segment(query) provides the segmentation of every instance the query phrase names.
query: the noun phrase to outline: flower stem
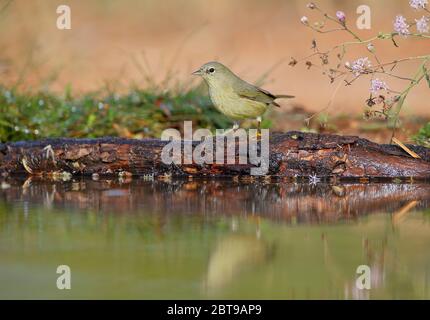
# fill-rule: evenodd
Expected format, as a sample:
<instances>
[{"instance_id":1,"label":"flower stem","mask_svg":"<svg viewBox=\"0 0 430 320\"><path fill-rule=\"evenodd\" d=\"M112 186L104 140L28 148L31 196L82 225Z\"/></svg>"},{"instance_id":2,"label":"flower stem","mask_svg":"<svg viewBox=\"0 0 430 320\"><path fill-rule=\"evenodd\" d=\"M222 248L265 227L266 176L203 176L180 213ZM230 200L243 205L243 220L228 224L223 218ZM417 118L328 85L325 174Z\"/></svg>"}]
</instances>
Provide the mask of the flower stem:
<instances>
[{"instance_id":1,"label":"flower stem","mask_svg":"<svg viewBox=\"0 0 430 320\"><path fill-rule=\"evenodd\" d=\"M407 96L412 88L419 84L422 79L427 75L425 70L425 66L428 61L430 58L430 56L427 56L419 67L413 79L409 85L400 93L400 99L398 103L397 102L397 107L395 113L395 117L392 134L391 136L390 143L392 143L393 137L394 139L396 129L398 122L400 113Z\"/></svg>"}]
</instances>

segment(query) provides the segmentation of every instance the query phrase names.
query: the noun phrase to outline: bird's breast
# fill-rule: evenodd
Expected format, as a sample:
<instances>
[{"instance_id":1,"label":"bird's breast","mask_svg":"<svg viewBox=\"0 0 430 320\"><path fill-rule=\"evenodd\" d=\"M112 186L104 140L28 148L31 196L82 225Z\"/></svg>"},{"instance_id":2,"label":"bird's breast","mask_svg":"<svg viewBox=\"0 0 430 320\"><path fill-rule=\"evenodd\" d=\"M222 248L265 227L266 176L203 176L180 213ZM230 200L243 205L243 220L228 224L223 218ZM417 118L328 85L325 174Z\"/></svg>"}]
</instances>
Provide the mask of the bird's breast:
<instances>
[{"instance_id":1,"label":"bird's breast","mask_svg":"<svg viewBox=\"0 0 430 320\"><path fill-rule=\"evenodd\" d=\"M237 120L249 118L255 118L262 115L267 109L267 105L263 103L240 97L231 87L226 86L222 87L213 84L209 86L209 94L212 101L217 110L229 117Z\"/></svg>"}]
</instances>

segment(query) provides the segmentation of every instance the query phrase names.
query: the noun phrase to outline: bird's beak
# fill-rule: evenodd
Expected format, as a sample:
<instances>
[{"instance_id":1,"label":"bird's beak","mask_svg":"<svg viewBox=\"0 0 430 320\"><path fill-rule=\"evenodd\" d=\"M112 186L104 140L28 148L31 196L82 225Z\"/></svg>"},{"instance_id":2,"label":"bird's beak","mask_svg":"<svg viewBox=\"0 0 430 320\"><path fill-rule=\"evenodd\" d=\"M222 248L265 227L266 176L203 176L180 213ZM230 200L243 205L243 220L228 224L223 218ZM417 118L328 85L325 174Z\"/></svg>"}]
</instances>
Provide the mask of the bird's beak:
<instances>
[{"instance_id":1,"label":"bird's beak","mask_svg":"<svg viewBox=\"0 0 430 320\"><path fill-rule=\"evenodd\" d=\"M202 73L201 69L195 71L191 74L194 75L198 75L198 76L202 75Z\"/></svg>"}]
</instances>

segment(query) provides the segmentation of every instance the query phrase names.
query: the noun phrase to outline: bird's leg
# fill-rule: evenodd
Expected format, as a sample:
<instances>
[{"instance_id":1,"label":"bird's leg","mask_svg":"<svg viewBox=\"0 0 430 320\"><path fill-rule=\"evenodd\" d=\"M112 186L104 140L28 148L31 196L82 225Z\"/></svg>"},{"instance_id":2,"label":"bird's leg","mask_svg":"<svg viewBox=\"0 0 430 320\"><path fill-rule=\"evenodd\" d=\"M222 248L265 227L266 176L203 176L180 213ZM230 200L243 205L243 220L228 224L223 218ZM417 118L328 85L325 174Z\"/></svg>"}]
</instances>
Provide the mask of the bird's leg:
<instances>
[{"instance_id":1,"label":"bird's leg","mask_svg":"<svg viewBox=\"0 0 430 320\"><path fill-rule=\"evenodd\" d=\"M260 139L261 139L261 123L262 119L260 116L256 118L257 122L257 138Z\"/></svg>"},{"instance_id":2,"label":"bird's leg","mask_svg":"<svg viewBox=\"0 0 430 320\"><path fill-rule=\"evenodd\" d=\"M257 122L257 129L260 130L261 130L261 124L262 120L261 116L260 116L256 118Z\"/></svg>"}]
</instances>

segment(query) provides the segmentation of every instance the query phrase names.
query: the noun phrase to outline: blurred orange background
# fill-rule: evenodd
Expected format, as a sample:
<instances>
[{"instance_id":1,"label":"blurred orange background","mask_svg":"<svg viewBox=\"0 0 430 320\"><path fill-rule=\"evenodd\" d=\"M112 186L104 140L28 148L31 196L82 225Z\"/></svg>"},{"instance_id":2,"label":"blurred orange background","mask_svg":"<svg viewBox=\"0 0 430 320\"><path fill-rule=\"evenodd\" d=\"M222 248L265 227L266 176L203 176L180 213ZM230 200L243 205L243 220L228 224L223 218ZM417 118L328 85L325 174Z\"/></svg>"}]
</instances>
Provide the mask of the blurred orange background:
<instances>
[{"instance_id":1,"label":"blurred orange background","mask_svg":"<svg viewBox=\"0 0 430 320\"><path fill-rule=\"evenodd\" d=\"M302 64L292 67L287 64L292 56L298 59L311 53L311 42L314 37L323 51L342 41L353 40L345 33L316 34L299 22L304 14L313 22L321 18L316 12L306 8L307 1L208 0L167 0L161 1L143 0L60 0L14 0L0 15L0 64L1 82L8 84L21 83L24 87L34 90L47 89L62 92L67 84L71 85L75 93L96 90L108 85L120 91L133 83L145 87L156 84L161 88L172 89L177 84L197 84L198 80L189 75L192 71L209 60L220 60L249 82L254 82L269 71L263 87L275 93L285 93L297 95L294 103L304 106L308 110L318 111L326 107L337 85L329 82L317 68L308 69ZM420 13L412 10L408 4L408 0L386 1L338 1L321 0L315 2L319 7L334 15L337 9L346 12L348 24L354 29L357 17L356 8L363 3L371 7L372 30L355 30L363 38L373 37L379 31L391 31L395 15L401 13L411 19L421 17ZM362 113L369 91L369 79L363 79L347 87L342 86L336 95L328 113ZM430 53L430 40L398 39L399 48L394 47L390 41L374 43L379 57L384 61L410 56ZM402 113L429 115L430 89L423 83L411 93ZM72 14L72 30L58 30L56 26L56 7L62 4L70 5ZM418 67L418 62L410 62L399 68L399 74L410 77ZM347 61L370 54L366 50L355 46L347 54ZM390 88L401 91L408 83L387 78ZM1 6L8 2L3 0Z\"/></svg>"}]
</instances>

